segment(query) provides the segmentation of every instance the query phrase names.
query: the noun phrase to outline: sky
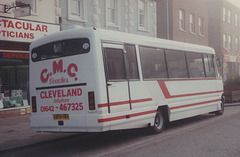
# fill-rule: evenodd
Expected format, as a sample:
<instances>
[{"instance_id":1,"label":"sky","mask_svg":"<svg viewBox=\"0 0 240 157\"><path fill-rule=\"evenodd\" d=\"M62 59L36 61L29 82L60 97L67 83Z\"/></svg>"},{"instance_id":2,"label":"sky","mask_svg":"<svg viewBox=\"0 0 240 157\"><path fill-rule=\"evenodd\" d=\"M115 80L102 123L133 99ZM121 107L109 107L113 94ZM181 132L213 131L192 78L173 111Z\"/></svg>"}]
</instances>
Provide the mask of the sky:
<instances>
[{"instance_id":1,"label":"sky","mask_svg":"<svg viewBox=\"0 0 240 157\"><path fill-rule=\"evenodd\" d=\"M240 0L227 0L230 2L234 4L239 7L240 7Z\"/></svg>"}]
</instances>

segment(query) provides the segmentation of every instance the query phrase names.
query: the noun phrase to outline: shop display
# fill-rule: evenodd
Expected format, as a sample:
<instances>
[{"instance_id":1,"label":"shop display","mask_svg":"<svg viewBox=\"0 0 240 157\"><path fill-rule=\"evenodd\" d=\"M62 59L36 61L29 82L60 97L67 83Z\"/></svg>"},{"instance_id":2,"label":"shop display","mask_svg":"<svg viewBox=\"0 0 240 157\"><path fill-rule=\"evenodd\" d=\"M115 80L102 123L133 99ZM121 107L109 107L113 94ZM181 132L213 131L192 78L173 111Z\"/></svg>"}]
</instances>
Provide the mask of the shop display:
<instances>
[{"instance_id":1,"label":"shop display","mask_svg":"<svg viewBox=\"0 0 240 157\"><path fill-rule=\"evenodd\" d=\"M11 93L9 90L5 90L7 91L4 91L4 93L0 93L0 109L3 108L12 108L17 107L28 106L28 104L27 100L23 100L22 94L22 90L11 90Z\"/></svg>"}]
</instances>

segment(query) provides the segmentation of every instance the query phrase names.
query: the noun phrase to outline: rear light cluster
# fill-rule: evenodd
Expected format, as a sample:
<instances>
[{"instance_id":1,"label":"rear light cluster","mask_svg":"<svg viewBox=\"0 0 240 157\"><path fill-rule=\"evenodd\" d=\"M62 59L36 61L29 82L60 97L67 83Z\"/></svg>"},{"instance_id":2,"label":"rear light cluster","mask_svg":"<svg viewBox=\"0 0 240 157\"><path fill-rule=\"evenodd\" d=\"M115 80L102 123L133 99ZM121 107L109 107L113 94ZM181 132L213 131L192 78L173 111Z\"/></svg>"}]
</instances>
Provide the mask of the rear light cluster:
<instances>
[{"instance_id":1,"label":"rear light cluster","mask_svg":"<svg viewBox=\"0 0 240 157\"><path fill-rule=\"evenodd\" d=\"M36 96L32 96L32 112L37 112L37 107L36 100Z\"/></svg>"},{"instance_id":2,"label":"rear light cluster","mask_svg":"<svg viewBox=\"0 0 240 157\"><path fill-rule=\"evenodd\" d=\"M95 110L95 99L94 92L88 92L88 98L89 106L89 110Z\"/></svg>"}]
</instances>

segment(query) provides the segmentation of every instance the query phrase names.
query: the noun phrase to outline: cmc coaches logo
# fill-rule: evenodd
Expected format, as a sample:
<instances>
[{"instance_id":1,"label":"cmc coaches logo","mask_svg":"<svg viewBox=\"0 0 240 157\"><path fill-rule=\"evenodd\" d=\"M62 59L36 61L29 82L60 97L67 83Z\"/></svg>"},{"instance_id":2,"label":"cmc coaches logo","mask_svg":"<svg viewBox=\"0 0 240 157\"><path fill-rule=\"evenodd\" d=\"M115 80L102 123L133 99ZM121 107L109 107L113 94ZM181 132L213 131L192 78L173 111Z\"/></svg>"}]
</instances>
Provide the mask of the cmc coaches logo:
<instances>
[{"instance_id":1,"label":"cmc coaches logo","mask_svg":"<svg viewBox=\"0 0 240 157\"><path fill-rule=\"evenodd\" d=\"M41 72L40 77L41 81L45 83L49 81L49 84L58 84L67 83L69 82L69 78L74 78L75 81L79 80L78 79L76 76L77 71L78 73L78 68L76 64L72 63L71 63L64 68L63 65L63 60L59 60L58 62L56 61L54 61L52 65L52 69L43 69ZM54 78L54 75L60 73L65 74L65 72L68 76L69 77L64 77L62 74L60 78Z\"/></svg>"}]
</instances>

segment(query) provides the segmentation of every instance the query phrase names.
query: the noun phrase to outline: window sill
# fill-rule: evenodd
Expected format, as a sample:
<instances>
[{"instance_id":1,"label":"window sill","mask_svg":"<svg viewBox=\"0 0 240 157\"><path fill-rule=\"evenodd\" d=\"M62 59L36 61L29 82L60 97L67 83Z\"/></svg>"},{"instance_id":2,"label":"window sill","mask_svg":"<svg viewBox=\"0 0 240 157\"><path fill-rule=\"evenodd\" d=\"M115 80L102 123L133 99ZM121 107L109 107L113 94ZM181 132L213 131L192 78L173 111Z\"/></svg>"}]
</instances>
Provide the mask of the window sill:
<instances>
[{"instance_id":1,"label":"window sill","mask_svg":"<svg viewBox=\"0 0 240 157\"><path fill-rule=\"evenodd\" d=\"M196 32L194 32L190 31L190 34L195 35L196 35Z\"/></svg>"},{"instance_id":2,"label":"window sill","mask_svg":"<svg viewBox=\"0 0 240 157\"><path fill-rule=\"evenodd\" d=\"M106 26L106 28L116 28L116 29L120 30L120 26L114 23L107 23Z\"/></svg>"},{"instance_id":3,"label":"window sill","mask_svg":"<svg viewBox=\"0 0 240 157\"><path fill-rule=\"evenodd\" d=\"M185 30L181 28L179 28L179 30L186 33L186 30Z\"/></svg>"},{"instance_id":4,"label":"window sill","mask_svg":"<svg viewBox=\"0 0 240 157\"><path fill-rule=\"evenodd\" d=\"M89 22L87 20L75 17L68 17L68 20L72 21L76 21L84 23L85 23Z\"/></svg>"},{"instance_id":5,"label":"window sill","mask_svg":"<svg viewBox=\"0 0 240 157\"><path fill-rule=\"evenodd\" d=\"M138 27L138 31L144 32L148 32L149 34L150 30L145 29L147 28L142 27Z\"/></svg>"}]
</instances>

